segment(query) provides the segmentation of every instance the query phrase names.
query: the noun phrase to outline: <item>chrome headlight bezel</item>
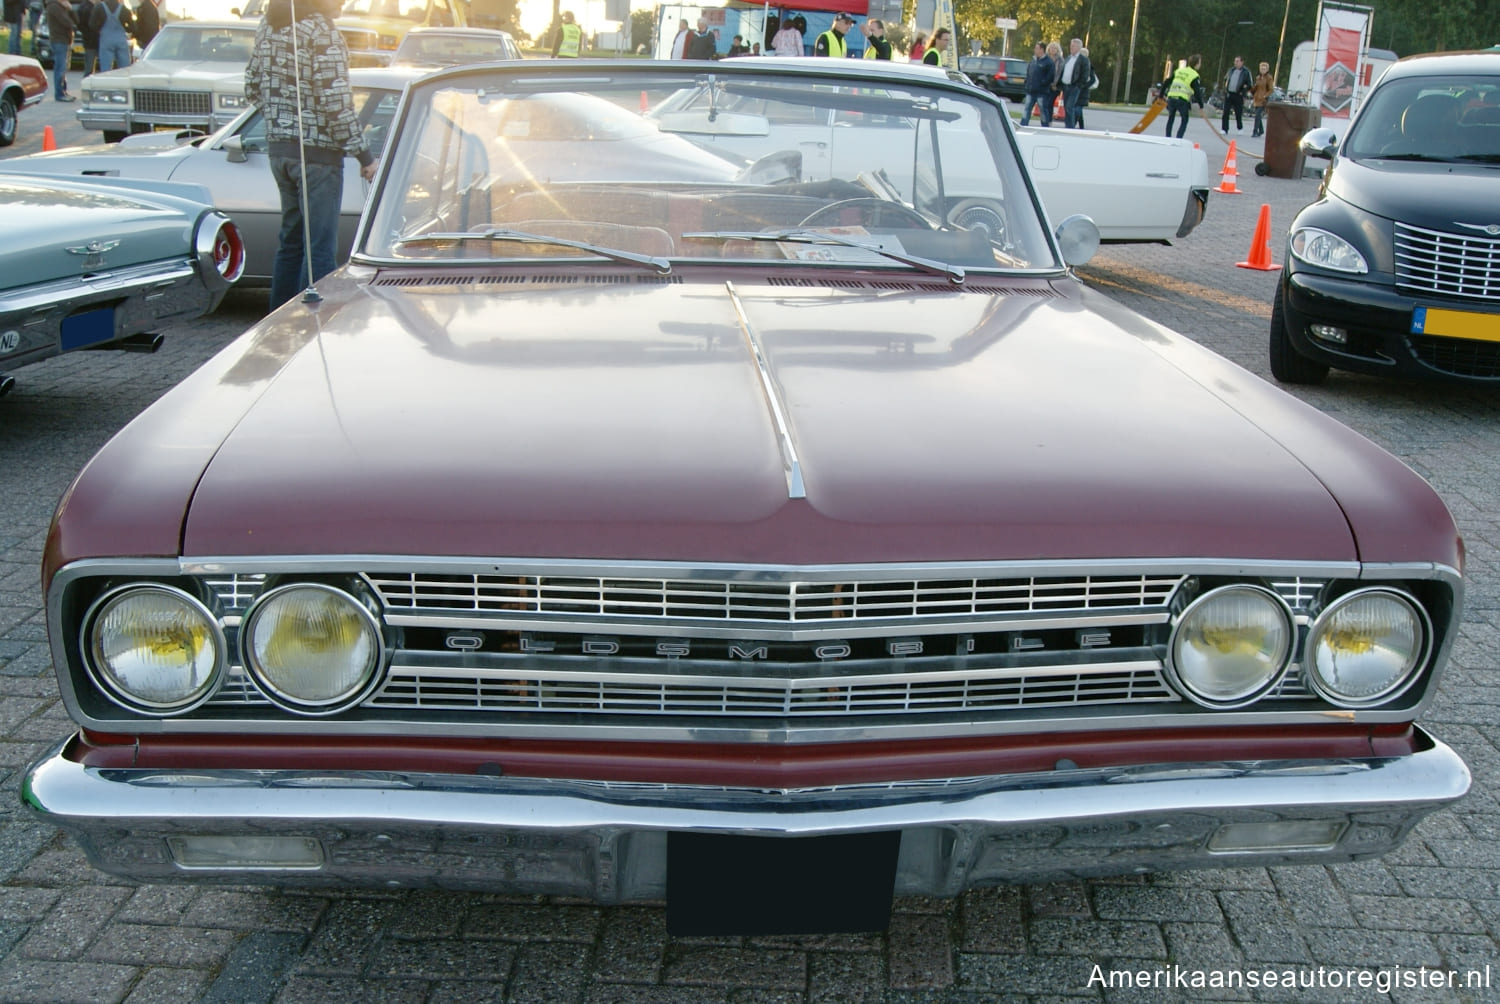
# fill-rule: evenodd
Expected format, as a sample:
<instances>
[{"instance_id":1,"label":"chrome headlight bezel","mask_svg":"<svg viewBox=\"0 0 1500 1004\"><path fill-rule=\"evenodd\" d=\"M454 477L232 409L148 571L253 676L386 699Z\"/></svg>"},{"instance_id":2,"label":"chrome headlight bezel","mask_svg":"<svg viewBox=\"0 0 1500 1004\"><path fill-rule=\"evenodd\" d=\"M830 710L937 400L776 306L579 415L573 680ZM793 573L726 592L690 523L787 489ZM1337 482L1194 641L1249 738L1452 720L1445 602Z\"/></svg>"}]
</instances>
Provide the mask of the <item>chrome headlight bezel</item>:
<instances>
[{"instance_id":1,"label":"chrome headlight bezel","mask_svg":"<svg viewBox=\"0 0 1500 1004\"><path fill-rule=\"evenodd\" d=\"M222 683L228 663L228 644L219 618L197 597L183 589L160 582L130 582L104 592L89 607L79 628L79 651L85 672L98 691L113 704L130 712L158 717L183 715L199 707L213 697ZM187 609L201 617L211 634L215 649L214 663L205 682L178 701L160 701L135 696L104 667L106 662L93 635L101 617L113 606L134 593L160 592L182 603Z\"/></svg>"},{"instance_id":2,"label":"chrome headlight bezel","mask_svg":"<svg viewBox=\"0 0 1500 1004\"><path fill-rule=\"evenodd\" d=\"M86 88L83 92L82 99L85 104L129 105L131 92L127 89L94 89Z\"/></svg>"},{"instance_id":3,"label":"chrome headlight bezel","mask_svg":"<svg viewBox=\"0 0 1500 1004\"><path fill-rule=\"evenodd\" d=\"M1289 250L1298 260L1315 267L1348 274L1364 275L1370 272L1368 261L1363 253L1348 240L1326 229L1309 226L1298 226L1293 229L1289 239ZM1337 256L1345 256L1350 259L1335 263Z\"/></svg>"},{"instance_id":4,"label":"chrome headlight bezel","mask_svg":"<svg viewBox=\"0 0 1500 1004\"><path fill-rule=\"evenodd\" d=\"M1434 630L1430 616L1422 603L1406 591L1387 586L1373 586L1354 590L1334 598L1320 611L1309 627L1302 654L1303 676L1308 687L1322 699L1341 708L1354 709L1370 708L1387 704L1403 695L1415 684L1430 661L1434 639ZM1340 694L1326 682L1318 671L1316 649L1334 616L1342 609L1352 603L1373 596L1382 596L1394 600L1413 614L1413 620L1419 636L1404 668L1394 676L1391 684L1375 693L1361 698L1353 698Z\"/></svg>"},{"instance_id":5,"label":"chrome headlight bezel","mask_svg":"<svg viewBox=\"0 0 1500 1004\"><path fill-rule=\"evenodd\" d=\"M386 640L379 620L358 596L348 590L320 582L296 581L282 584L263 593L246 612L239 633L239 653L241 664L267 700L284 710L303 716L322 717L340 713L358 705L381 684L387 657ZM308 589L325 592L347 602L348 606L358 614L372 641L372 653L358 683L330 698L308 699L288 693L270 679L255 656L255 632L260 619L277 599L292 591Z\"/></svg>"},{"instance_id":6,"label":"chrome headlight bezel","mask_svg":"<svg viewBox=\"0 0 1500 1004\"><path fill-rule=\"evenodd\" d=\"M1207 590L1193 599L1173 618L1164 662L1168 677L1178 692L1200 706L1215 710L1232 710L1245 707L1261 699L1282 681L1297 649L1297 626L1292 610L1283 597L1268 588L1250 583L1234 583ZM1229 696L1216 697L1201 689L1187 676L1178 653L1185 626L1209 604L1220 601L1232 593L1247 593L1255 598L1264 600L1279 617L1282 633L1282 639L1274 666L1256 685L1242 689Z\"/></svg>"},{"instance_id":7,"label":"chrome headlight bezel","mask_svg":"<svg viewBox=\"0 0 1500 1004\"><path fill-rule=\"evenodd\" d=\"M224 110L240 111L248 106L248 99L241 93L218 93L216 97L217 107Z\"/></svg>"}]
</instances>

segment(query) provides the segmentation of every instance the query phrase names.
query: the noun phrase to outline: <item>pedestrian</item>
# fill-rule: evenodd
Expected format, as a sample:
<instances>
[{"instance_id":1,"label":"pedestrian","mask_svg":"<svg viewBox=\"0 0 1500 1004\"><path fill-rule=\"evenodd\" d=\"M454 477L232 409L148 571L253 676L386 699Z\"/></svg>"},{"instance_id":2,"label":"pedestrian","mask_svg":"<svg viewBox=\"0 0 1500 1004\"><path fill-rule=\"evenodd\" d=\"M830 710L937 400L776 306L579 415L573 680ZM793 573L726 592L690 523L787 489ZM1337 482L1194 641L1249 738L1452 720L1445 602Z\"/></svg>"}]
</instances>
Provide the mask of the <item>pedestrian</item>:
<instances>
[{"instance_id":1,"label":"pedestrian","mask_svg":"<svg viewBox=\"0 0 1500 1004\"><path fill-rule=\"evenodd\" d=\"M276 308L335 269L346 155L357 158L364 179L373 181L375 165L356 112L348 75L348 49L332 18L340 8L339 0L269 0L245 74L246 101L260 110L265 124L268 161L280 195L281 221L278 249L274 258L270 306Z\"/></svg>"},{"instance_id":2,"label":"pedestrian","mask_svg":"<svg viewBox=\"0 0 1500 1004\"><path fill-rule=\"evenodd\" d=\"M751 48L751 55L756 56L762 55L761 43L757 42L753 42Z\"/></svg>"},{"instance_id":3,"label":"pedestrian","mask_svg":"<svg viewBox=\"0 0 1500 1004\"><path fill-rule=\"evenodd\" d=\"M138 45L144 50L156 36L160 29L160 15L158 7L159 0L139 0L135 12L135 29L134 36Z\"/></svg>"},{"instance_id":4,"label":"pedestrian","mask_svg":"<svg viewBox=\"0 0 1500 1004\"><path fill-rule=\"evenodd\" d=\"M864 59L891 60L893 55L892 44L885 36L885 27L881 19L871 18L866 21L863 31L867 43L864 53Z\"/></svg>"},{"instance_id":5,"label":"pedestrian","mask_svg":"<svg viewBox=\"0 0 1500 1004\"><path fill-rule=\"evenodd\" d=\"M692 33L689 26L689 22L685 19L680 19L678 31L674 39L671 51L670 58L675 60L686 58L686 44Z\"/></svg>"},{"instance_id":6,"label":"pedestrian","mask_svg":"<svg viewBox=\"0 0 1500 1004\"><path fill-rule=\"evenodd\" d=\"M1077 105L1077 128L1081 129L1085 128L1083 111L1090 103L1092 90L1098 86L1098 79L1097 74L1092 67L1090 54L1087 46L1080 49L1082 57L1089 60L1089 79L1082 88Z\"/></svg>"},{"instance_id":7,"label":"pedestrian","mask_svg":"<svg viewBox=\"0 0 1500 1004\"><path fill-rule=\"evenodd\" d=\"M1093 78L1093 70L1087 54L1082 51L1082 39L1074 38L1070 40L1070 53L1064 60L1059 79L1064 101L1065 128L1081 128L1080 101L1086 103L1088 90Z\"/></svg>"},{"instance_id":8,"label":"pedestrian","mask_svg":"<svg viewBox=\"0 0 1500 1004\"><path fill-rule=\"evenodd\" d=\"M12 55L20 55L23 24L27 5L25 0L4 0L3 7L3 19L6 24L8 32L8 52Z\"/></svg>"},{"instance_id":9,"label":"pedestrian","mask_svg":"<svg viewBox=\"0 0 1500 1004\"><path fill-rule=\"evenodd\" d=\"M726 58L731 58L750 54L750 49L744 43L742 35L734 35L729 49Z\"/></svg>"},{"instance_id":10,"label":"pedestrian","mask_svg":"<svg viewBox=\"0 0 1500 1004\"><path fill-rule=\"evenodd\" d=\"M943 56L951 40L951 32L947 27L934 29L930 42L924 51L921 61L926 65L941 65L943 61Z\"/></svg>"},{"instance_id":11,"label":"pedestrian","mask_svg":"<svg viewBox=\"0 0 1500 1004\"><path fill-rule=\"evenodd\" d=\"M1064 61L1061 47L1059 42L1053 41L1047 44L1047 55L1052 61L1053 76L1048 100L1049 106L1049 117L1048 124L1056 118L1060 112L1058 99L1061 95L1061 86L1060 79Z\"/></svg>"},{"instance_id":12,"label":"pedestrian","mask_svg":"<svg viewBox=\"0 0 1500 1004\"><path fill-rule=\"evenodd\" d=\"M908 57L911 62L922 62L924 58L927 41L927 34L919 32L914 38Z\"/></svg>"},{"instance_id":13,"label":"pedestrian","mask_svg":"<svg viewBox=\"0 0 1500 1004\"><path fill-rule=\"evenodd\" d=\"M831 28L818 36L814 46L813 57L846 58L848 53L845 37L856 22L853 16L845 12L840 12L835 15Z\"/></svg>"},{"instance_id":14,"label":"pedestrian","mask_svg":"<svg viewBox=\"0 0 1500 1004\"><path fill-rule=\"evenodd\" d=\"M1243 132L1243 116L1245 97L1251 94L1253 83L1252 75L1245 65L1241 56L1237 55L1233 57L1233 65L1226 74L1224 82L1225 90L1221 128L1226 134L1229 127L1229 117L1232 109L1234 113L1237 131Z\"/></svg>"},{"instance_id":15,"label":"pedestrian","mask_svg":"<svg viewBox=\"0 0 1500 1004\"><path fill-rule=\"evenodd\" d=\"M128 67L131 62L131 48L128 36L135 26L130 9L120 0L103 0L94 5L89 18L89 26L98 33L99 65L102 71Z\"/></svg>"},{"instance_id":16,"label":"pedestrian","mask_svg":"<svg viewBox=\"0 0 1500 1004\"><path fill-rule=\"evenodd\" d=\"M66 75L70 65L72 40L77 24L71 3L66 0L47 0L45 9L53 59L54 100L70 102L77 100L68 93Z\"/></svg>"},{"instance_id":17,"label":"pedestrian","mask_svg":"<svg viewBox=\"0 0 1500 1004\"><path fill-rule=\"evenodd\" d=\"M1172 136L1174 118L1181 114L1181 121L1176 134L1178 139L1184 135L1191 113L1192 102L1196 101L1201 109L1205 106L1206 100L1198 68L1201 64L1201 54L1194 53L1173 74L1169 81L1165 82L1165 92L1167 96L1168 117L1166 125L1166 136Z\"/></svg>"},{"instance_id":18,"label":"pedestrian","mask_svg":"<svg viewBox=\"0 0 1500 1004\"><path fill-rule=\"evenodd\" d=\"M1054 75L1053 63L1043 42L1039 41L1034 44L1034 56L1027 66L1025 82L1025 98L1020 122L1021 126L1029 125L1033 108L1039 112L1041 126L1050 127L1053 98L1052 83Z\"/></svg>"},{"instance_id":19,"label":"pedestrian","mask_svg":"<svg viewBox=\"0 0 1500 1004\"><path fill-rule=\"evenodd\" d=\"M97 70L99 47L99 34L97 29L92 26L92 14L99 5L100 0L85 0L75 6L75 15L79 24L79 33L84 51L82 75L86 78Z\"/></svg>"},{"instance_id":20,"label":"pedestrian","mask_svg":"<svg viewBox=\"0 0 1500 1004\"><path fill-rule=\"evenodd\" d=\"M576 23L573 11L564 11L561 15L561 23L555 35L552 53L553 58L578 58L583 47L583 35L581 27Z\"/></svg>"},{"instance_id":21,"label":"pedestrian","mask_svg":"<svg viewBox=\"0 0 1500 1004\"><path fill-rule=\"evenodd\" d=\"M1267 103L1274 88L1274 82L1270 69L1269 63L1263 61L1259 65L1259 72L1252 87L1252 101L1254 116L1252 138L1259 137L1264 134L1264 116Z\"/></svg>"},{"instance_id":22,"label":"pedestrian","mask_svg":"<svg viewBox=\"0 0 1500 1004\"><path fill-rule=\"evenodd\" d=\"M806 21L801 15L797 15L785 21L771 41L774 56L795 57L804 57L804 34L806 30Z\"/></svg>"},{"instance_id":23,"label":"pedestrian","mask_svg":"<svg viewBox=\"0 0 1500 1004\"><path fill-rule=\"evenodd\" d=\"M686 44L685 59L710 60L716 58L717 42L717 37L709 28L705 18L699 17L697 21L697 31L691 34Z\"/></svg>"}]
</instances>

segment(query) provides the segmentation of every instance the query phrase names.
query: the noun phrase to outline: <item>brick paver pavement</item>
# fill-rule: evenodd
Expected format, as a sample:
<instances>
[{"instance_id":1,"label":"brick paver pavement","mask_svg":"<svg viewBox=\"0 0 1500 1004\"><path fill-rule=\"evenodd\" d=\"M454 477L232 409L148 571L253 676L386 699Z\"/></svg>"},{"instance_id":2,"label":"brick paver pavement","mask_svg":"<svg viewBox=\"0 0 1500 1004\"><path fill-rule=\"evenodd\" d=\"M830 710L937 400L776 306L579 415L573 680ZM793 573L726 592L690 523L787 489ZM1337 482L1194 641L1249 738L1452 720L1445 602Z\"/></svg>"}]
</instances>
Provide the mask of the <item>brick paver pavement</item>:
<instances>
[{"instance_id":1,"label":"brick paver pavement","mask_svg":"<svg viewBox=\"0 0 1500 1004\"><path fill-rule=\"evenodd\" d=\"M983 890L953 900L901 899L885 936L689 939L666 936L663 910L653 906L606 908L566 900L427 892L314 893L246 888L135 886L93 872L72 843L20 811L15 790L23 766L69 728L51 676L38 583L41 548L52 507L74 473L112 432L256 318L261 295L236 292L215 316L173 332L157 356L78 352L18 372L20 388L0 406L0 788L0 999L22 1001L517 1001L692 1004L738 1002L1163 1000L1400 1001L1500 1000L1500 990L1410 987L1358 989L1106 991L1089 983L1093 970L1252 969L1331 976L1359 967L1475 969L1500 984L1500 813L1492 769L1500 758L1500 674L1494 655L1500 636L1499 417L1495 392L1398 384L1341 374L1298 395L1377 440L1431 480L1453 509L1468 542L1469 576L1465 621L1429 725L1462 753L1475 772L1475 790L1458 807L1426 821L1401 851L1381 861L1332 867L1258 868ZM1274 258L1294 210L1316 197L1316 181L1258 179L1242 154L1238 196L1214 195L1204 227L1173 247L1107 247L1081 273L1087 282L1266 377L1266 330L1274 274L1240 269L1261 203L1272 205ZM64 125L69 109L44 107L22 115L23 152L47 120ZM1225 149L1198 120L1191 125L1217 173ZM1092 107L1090 126L1119 128L1125 117Z\"/></svg>"}]
</instances>

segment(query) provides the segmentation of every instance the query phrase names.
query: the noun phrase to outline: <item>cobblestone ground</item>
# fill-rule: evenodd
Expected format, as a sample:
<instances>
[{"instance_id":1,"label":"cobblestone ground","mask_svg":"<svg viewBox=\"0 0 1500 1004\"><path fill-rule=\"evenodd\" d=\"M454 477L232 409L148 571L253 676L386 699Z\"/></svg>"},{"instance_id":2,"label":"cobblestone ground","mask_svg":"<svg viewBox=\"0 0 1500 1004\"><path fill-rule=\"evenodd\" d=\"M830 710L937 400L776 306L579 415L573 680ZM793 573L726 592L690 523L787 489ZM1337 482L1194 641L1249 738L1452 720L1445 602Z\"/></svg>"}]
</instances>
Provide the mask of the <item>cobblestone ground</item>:
<instances>
[{"instance_id":1,"label":"cobblestone ground","mask_svg":"<svg viewBox=\"0 0 1500 1004\"><path fill-rule=\"evenodd\" d=\"M1497 1001L1500 990L1422 986L1383 991L1335 985L1350 968L1475 970L1500 985L1500 819L1494 775L1500 729L1495 651L1500 635L1500 572L1497 568L1500 423L1495 392L1392 384L1345 374L1297 394L1381 443L1431 480L1454 511L1467 540L1469 559L1466 619L1428 725L1460 751L1475 772L1474 790L1456 809L1429 818L1399 852L1380 861L1339 866L1232 870L984 890L955 900L901 899L887 935L696 940L668 937L659 907L605 908L564 900L436 893L310 894L279 890L130 885L94 872L71 842L22 813L15 792L23 766L69 729L51 674L37 577L49 514L72 475L116 429L259 316L260 294L236 292L216 315L173 331L157 356L79 352L19 371L19 387L0 407L0 787L0 999L22 1001L517 1001L699 1004L703 1002L1176 1000L1395 1001ZM1241 269L1260 204L1271 205L1275 256L1294 210L1316 197L1316 182L1258 179L1249 169L1257 142L1240 153L1239 196L1214 195L1204 227L1174 247L1108 247L1081 272L1086 281L1266 377L1266 330L1274 274ZM1325 980L1313 990L1105 990L1089 978L1101 970L1276 970ZM21 152L35 148L42 123L67 118L44 107L22 114ZM1192 127L1217 171L1226 148L1197 120ZM1089 126L1119 128L1126 116L1090 108Z\"/></svg>"}]
</instances>

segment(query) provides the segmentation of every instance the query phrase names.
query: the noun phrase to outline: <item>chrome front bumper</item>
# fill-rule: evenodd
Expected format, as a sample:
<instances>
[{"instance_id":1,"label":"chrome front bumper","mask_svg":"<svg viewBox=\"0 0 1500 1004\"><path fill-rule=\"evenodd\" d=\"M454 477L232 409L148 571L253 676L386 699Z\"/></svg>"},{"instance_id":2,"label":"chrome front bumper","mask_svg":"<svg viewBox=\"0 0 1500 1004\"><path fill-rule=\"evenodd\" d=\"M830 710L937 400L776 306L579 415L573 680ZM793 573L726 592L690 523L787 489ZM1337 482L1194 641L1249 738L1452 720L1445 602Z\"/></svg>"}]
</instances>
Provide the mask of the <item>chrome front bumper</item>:
<instances>
[{"instance_id":1,"label":"chrome front bumper","mask_svg":"<svg viewBox=\"0 0 1500 1004\"><path fill-rule=\"evenodd\" d=\"M96 868L140 881L199 880L287 885L434 886L582 896L606 903L665 897L668 831L790 837L898 831L902 834L895 893L952 896L975 886L1190 868L1345 861L1392 851L1424 815L1461 797L1469 789L1470 771L1449 747L1420 733L1418 753L1385 759L1204 764L1102 769L783 791L571 781L468 775L88 768L66 758L61 744L28 771L21 794L28 808L78 838ZM267 837L284 837L308 859L295 866L270 867L233 859L234 842L204 838L240 837L263 851Z\"/></svg>"}]
</instances>

